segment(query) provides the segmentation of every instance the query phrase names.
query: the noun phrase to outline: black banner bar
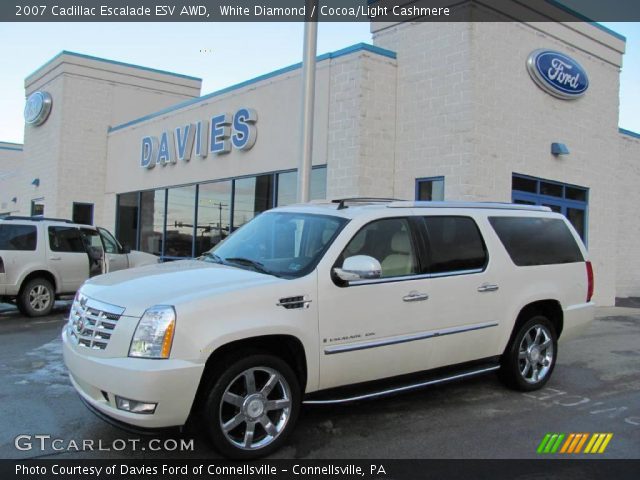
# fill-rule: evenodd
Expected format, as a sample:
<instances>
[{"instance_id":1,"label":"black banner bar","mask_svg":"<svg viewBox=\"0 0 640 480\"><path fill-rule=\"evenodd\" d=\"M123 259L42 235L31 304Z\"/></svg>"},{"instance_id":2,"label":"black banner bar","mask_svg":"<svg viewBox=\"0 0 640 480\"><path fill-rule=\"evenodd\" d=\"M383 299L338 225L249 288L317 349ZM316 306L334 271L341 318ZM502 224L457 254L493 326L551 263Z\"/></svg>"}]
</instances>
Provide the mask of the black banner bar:
<instances>
[{"instance_id":1,"label":"black banner bar","mask_svg":"<svg viewBox=\"0 0 640 480\"><path fill-rule=\"evenodd\" d=\"M609 22L622 21L629 22L640 21L640 2L636 0L503 0L323 0L314 6L303 0L14 0L3 0L0 4L0 21L5 22L275 22L291 21L299 22L315 18L319 21L342 22L370 21L389 22L422 21L448 22L463 21L526 21L558 22L583 21Z\"/></svg>"},{"instance_id":2,"label":"black banner bar","mask_svg":"<svg viewBox=\"0 0 640 480\"><path fill-rule=\"evenodd\" d=\"M18 479L58 480L63 479L98 480L141 479L170 480L207 478L220 480L246 478L283 480L296 479L325 479L332 478L344 480L367 479L375 480L436 479L454 478L468 480L480 479L495 480L510 479L597 479L636 480L640 472L640 460L547 459L533 460L407 460L269 460L244 463L219 460L164 460L60 460L0 460L0 476L3 480Z\"/></svg>"}]
</instances>

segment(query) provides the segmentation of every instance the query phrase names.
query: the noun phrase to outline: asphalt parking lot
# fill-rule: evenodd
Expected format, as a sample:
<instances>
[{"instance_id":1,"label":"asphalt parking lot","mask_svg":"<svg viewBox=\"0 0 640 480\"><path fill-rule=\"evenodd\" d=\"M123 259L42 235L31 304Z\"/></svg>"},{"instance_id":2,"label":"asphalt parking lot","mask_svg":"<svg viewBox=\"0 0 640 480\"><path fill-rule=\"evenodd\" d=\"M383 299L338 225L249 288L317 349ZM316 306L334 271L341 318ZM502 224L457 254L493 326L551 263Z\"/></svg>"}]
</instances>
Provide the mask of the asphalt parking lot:
<instances>
[{"instance_id":1,"label":"asphalt parking lot","mask_svg":"<svg viewBox=\"0 0 640 480\"><path fill-rule=\"evenodd\" d=\"M538 445L546 433L609 432L614 434L602 458L640 458L640 308L598 308L598 317L583 337L560 344L558 365L546 389L528 395L506 390L493 374L465 382L450 384L390 398L331 407L304 407L297 428L287 444L273 458L342 459L417 458L536 458ZM51 316L39 319L25 319L13 308L0 304L0 396L1 408L0 458L92 458L161 459L217 458L216 454L202 436L194 437L193 451L151 451L147 438L123 432L101 421L85 408L70 385L62 362L60 332L68 311L68 303L60 303ZM33 435L50 435L52 439L62 439L56 447L65 447L88 439L94 441L94 451L54 451L48 439L43 452ZM31 435L33 448L28 451L15 448L15 438L20 435ZM155 448L167 439L190 440L179 436L161 437ZM142 439L133 450L131 440ZM128 446L120 451L123 439ZM118 450L103 450L117 445Z\"/></svg>"}]
</instances>

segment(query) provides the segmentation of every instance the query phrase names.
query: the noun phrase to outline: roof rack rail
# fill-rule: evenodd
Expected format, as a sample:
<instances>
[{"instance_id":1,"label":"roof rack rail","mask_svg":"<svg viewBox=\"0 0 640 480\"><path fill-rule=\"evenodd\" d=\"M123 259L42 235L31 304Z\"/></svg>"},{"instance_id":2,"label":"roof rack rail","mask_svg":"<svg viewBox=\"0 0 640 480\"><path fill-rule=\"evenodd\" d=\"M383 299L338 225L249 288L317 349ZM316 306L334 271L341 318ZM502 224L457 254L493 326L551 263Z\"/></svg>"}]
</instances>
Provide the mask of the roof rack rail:
<instances>
[{"instance_id":1,"label":"roof rack rail","mask_svg":"<svg viewBox=\"0 0 640 480\"><path fill-rule=\"evenodd\" d=\"M75 223L68 219L65 219L49 217L39 216L22 216L8 215L10 216L0 217L3 220L17 220L40 221L53 221L67 223Z\"/></svg>"},{"instance_id":2,"label":"roof rack rail","mask_svg":"<svg viewBox=\"0 0 640 480\"><path fill-rule=\"evenodd\" d=\"M381 203L400 202L404 200L393 198L369 197L351 197L353 198L335 199L330 202L338 204L337 210L348 208L345 203L355 203L353 204L362 203Z\"/></svg>"},{"instance_id":3,"label":"roof rack rail","mask_svg":"<svg viewBox=\"0 0 640 480\"><path fill-rule=\"evenodd\" d=\"M551 211L550 207L524 204L518 204L503 202L479 202L457 201L401 201L399 202L393 202L387 207L392 208L464 208L487 209L523 210L530 211L542 211L547 212Z\"/></svg>"}]
</instances>

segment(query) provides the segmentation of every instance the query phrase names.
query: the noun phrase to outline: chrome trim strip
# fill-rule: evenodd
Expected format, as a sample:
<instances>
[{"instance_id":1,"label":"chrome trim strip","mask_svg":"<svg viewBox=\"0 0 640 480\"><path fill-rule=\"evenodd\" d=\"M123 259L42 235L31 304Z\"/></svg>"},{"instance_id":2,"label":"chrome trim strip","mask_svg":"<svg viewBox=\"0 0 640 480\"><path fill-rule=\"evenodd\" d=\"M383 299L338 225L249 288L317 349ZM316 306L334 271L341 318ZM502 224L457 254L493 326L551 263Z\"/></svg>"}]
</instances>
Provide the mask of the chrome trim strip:
<instances>
[{"instance_id":1,"label":"chrome trim strip","mask_svg":"<svg viewBox=\"0 0 640 480\"><path fill-rule=\"evenodd\" d=\"M446 272L422 274L381 278L369 280L360 280L348 282L348 286L353 286L401 281L415 280L453 276L481 273L484 271L484 268L480 268L476 269L472 269Z\"/></svg>"},{"instance_id":2,"label":"chrome trim strip","mask_svg":"<svg viewBox=\"0 0 640 480\"><path fill-rule=\"evenodd\" d=\"M349 352L398 344L437 337L461 333L488 328L497 326L498 322L487 322L463 327L453 327L441 330L425 332L372 341L355 344L341 345L326 347L324 350L325 355Z\"/></svg>"},{"instance_id":3,"label":"chrome trim strip","mask_svg":"<svg viewBox=\"0 0 640 480\"><path fill-rule=\"evenodd\" d=\"M501 367L496 365L497 366L488 367L472 371L468 371L460 374L450 376L409 385L356 396L341 399L319 400L306 400L301 403L307 405L319 405L338 404L361 400L381 397L397 393L409 391L436 384L442 383L497 370Z\"/></svg>"}]
</instances>

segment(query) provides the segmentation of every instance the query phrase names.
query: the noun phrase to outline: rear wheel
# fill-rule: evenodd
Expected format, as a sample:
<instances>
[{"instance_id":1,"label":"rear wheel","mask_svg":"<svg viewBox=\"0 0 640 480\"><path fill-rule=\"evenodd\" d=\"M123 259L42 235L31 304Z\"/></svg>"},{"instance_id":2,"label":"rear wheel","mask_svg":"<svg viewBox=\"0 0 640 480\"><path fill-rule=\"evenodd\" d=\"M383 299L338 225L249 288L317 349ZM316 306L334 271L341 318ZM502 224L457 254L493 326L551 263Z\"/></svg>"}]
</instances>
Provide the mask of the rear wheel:
<instances>
[{"instance_id":1,"label":"rear wheel","mask_svg":"<svg viewBox=\"0 0 640 480\"><path fill-rule=\"evenodd\" d=\"M555 366L557 354L557 336L552 323L543 315L536 314L522 324L508 346L502 357L500 375L503 381L510 387L518 390L527 391L536 390L543 387L549 379Z\"/></svg>"},{"instance_id":2,"label":"rear wheel","mask_svg":"<svg viewBox=\"0 0 640 480\"><path fill-rule=\"evenodd\" d=\"M209 435L216 448L224 455L231 458L244 460L261 457L271 453L279 448L293 429L299 412L301 392L296 375L286 362L272 355L256 354L234 361L215 378L207 396L203 411L203 415Z\"/></svg>"},{"instance_id":3,"label":"rear wheel","mask_svg":"<svg viewBox=\"0 0 640 480\"><path fill-rule=\"evenodd\" d=\"M44 278L38 278L30 279L23 287L17 299L17 304L20 312L30 317L46 316L52 311L55 300L55 293L51 282Z\"/></svg>"}]
</instances>

